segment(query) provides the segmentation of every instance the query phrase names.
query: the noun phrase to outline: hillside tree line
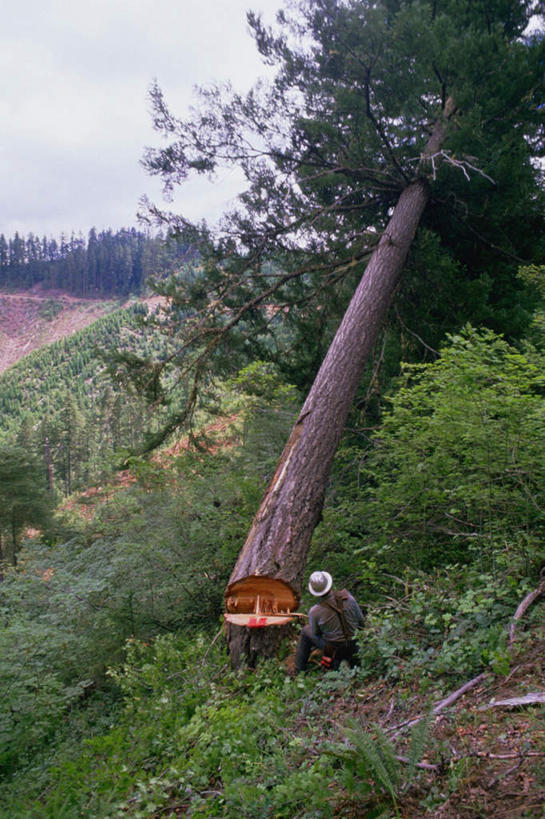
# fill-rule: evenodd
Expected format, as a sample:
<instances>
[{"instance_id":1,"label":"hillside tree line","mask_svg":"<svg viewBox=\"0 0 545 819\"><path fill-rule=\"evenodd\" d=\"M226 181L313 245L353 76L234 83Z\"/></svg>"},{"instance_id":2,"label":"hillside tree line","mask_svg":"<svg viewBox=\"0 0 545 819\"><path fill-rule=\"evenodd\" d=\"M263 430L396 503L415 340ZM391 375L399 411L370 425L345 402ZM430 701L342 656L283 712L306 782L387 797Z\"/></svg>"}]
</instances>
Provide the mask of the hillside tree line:
<instances>
[{"instance_id":1,"label":"hillside tree line","mask_svg":"<svg viewBox=\"0 0 545 819\"><path fill-rule=\"evenodd\" d=\"M26 238L16 232L12 239L0 234L0 287L10 289L28 289L39 283L46 289L59 289L82 297L123 296L141 291L149 277L174 271L191 256L191 250L186 241L171 239L165 242L163 236L125 228L115 232L110 229L98 232L92 227L86 239L81 233L67 238L63 233L59 240L45 237L41 238L30 232Z\"/></svg>"}]
</instances>

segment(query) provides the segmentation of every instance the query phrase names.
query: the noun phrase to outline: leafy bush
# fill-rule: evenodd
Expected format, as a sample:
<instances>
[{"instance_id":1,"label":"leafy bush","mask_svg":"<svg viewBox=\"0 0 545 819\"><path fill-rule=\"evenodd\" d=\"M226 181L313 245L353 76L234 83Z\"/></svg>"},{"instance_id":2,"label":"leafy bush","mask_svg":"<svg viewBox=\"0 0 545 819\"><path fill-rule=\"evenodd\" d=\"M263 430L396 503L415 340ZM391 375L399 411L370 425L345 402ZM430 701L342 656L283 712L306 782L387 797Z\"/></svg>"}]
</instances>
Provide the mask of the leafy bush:
<instances>
[{"instance_id":1,"label":"leafy bush","mask_svg":"<svg viewBox=\"0 0 545 819\"><path fill-rule=\"evenodd\" d=\"M545 440L541 432L545 415L544 362L542 354L530 349L524 354L490 331L477 331L468 327L441 351L441 358L432 364L407 366L398 391L390 397L390 408L380 428L364 446L356 446L348 438L340 448L323 521L315 535L310 559L313 566L324 562L368 599L379 599L404 583L405 570L432 571L452 564L475 563L483 574L536 576L544 558L542 545L545 532Z\"/></svg>"},{"instance_id":2,"label":"leafy bush","mask_svg":"<svg viewBox=\"0 0 545 819\"><path fill-rule=\"evenodd\" d=\"M466 678L488 666L501 673L508 670L509 660L506 648L508 625L518 604L532 585L529 580L521 580L506 572L499 576L479 572L478 568L454 566L427 575L423 573L406 573L406 594L399 599L393 599L371 608L364 635L360 638L363 667L391 679L406 678L419 680L422 685L445 675Z\"/></svg>"},{"instance_id":3,"label":"leafy bush","mask_svg":"<svg viewBox=\"0 0 545 819\"><path fill-rule=\"evenodd\" d=\"M201 636L190 641L183 635L165 635L148 644L134 640L128 641L126 661L110 674L123 693L126 705L113 726L75 748L73 743L57 752L47 788L33 793L31 783L26 783L26 808L28 815L57 816L62 819L83 814L87 816L150 816L157 810L169 816L182 809L193 816L245 817L252 819L256 816L285 818L332 816L330 797L331 760L307 754L307 742L293 726L299 721L301 691L308 689L308 680L291 681L275 663L266 663L257 671L230 672L223 649ZM8 793L6 805L18 804L20 781Z\"/></svg>"},{"instance_id":4,"label":"leafy bush","mask_svg":"<svg viewBox=\"0 0 545 819\"><path fill-rule=\"evenodd\" d=\"M366 499L367 520L377 543L386 545L390 564L428 567L467 560L479 560L483 568L493 567L498 552L508 553L511 560L524 563L526 569L537 554L545 532L545 444L541 432L545 411L543 365L539 366L490 331L478 332L468 327L461 335L452 337L435 364L407 367L405 383L391 399L392 408L375 439L375 450L366 463L367 476L373 486Z\"/></svg>"}]
</instances>

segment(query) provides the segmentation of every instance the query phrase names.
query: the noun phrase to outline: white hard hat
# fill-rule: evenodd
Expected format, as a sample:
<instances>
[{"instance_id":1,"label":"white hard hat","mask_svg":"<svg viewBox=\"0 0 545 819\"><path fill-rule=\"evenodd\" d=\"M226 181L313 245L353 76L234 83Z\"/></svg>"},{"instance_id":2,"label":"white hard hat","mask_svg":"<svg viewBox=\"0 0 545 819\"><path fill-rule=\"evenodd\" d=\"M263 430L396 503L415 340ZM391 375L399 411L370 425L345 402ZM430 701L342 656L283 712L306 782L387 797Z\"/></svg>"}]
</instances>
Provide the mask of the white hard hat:
<instances>
[{"instance_id":1,"label":"white hard hat","mask_svg":"<svg viewBox=\"0 0 545 819\"><path fill-rule=\"evenodd\" d=\"M331 589L333 581L332 576L327 572L317 571L312 573L309 579L308 587L311 594L318 597L326 595Z\"/></svg>"}]
</instances>

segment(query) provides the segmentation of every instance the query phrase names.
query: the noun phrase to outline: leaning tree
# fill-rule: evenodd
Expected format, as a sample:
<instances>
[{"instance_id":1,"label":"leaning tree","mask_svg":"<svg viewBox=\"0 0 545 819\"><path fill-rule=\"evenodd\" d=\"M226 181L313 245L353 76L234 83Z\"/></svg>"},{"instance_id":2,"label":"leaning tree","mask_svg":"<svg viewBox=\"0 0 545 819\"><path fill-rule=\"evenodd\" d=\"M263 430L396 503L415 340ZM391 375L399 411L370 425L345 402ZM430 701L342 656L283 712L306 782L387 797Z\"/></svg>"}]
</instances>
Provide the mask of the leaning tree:
<instances>
[{"instance_id":1,"label":"leaning tree","mask_svg":"<svg viewBox=\"0 0 545 819\"><path fill-rule=\"evenodd\" d=\"M169 314L163 317L179 342L167 360L138 362L138 376L156 400L164 395L163 373L173 365L181 378L191 374L185 405L172 414L153 446L188 419L212 359L217 367L250 349L259 351L266 335L293 323L291 336L319 351L331 337L331 323L357 287L311 388L235 566L231 581L257 574L280 578L299 590L311 537L320 515L331 463L359 382L396 293L400 307L430 326L429 313L437 314L437 326L444 326L447 316L491 322L499 313L513 326L522 313L515 272L521 260L543 257L543 189L539 159L543 154L544 45L540 33L524 34L532 17L540 21L538 4L505 0L301 0L277 15L276 28L267 28L257 15L247 17L263 59L276 68L274 79L241 96L226 86L200 90L200 110L185 121L172 116L157 85L151 90L155 127L167 137L167 147L147 150L145 167L163 178L167 193L193 173L213 176L221 166L234 165L243 171L247 185L236 206L212 229L147 203L147 217L182 235L199 249L200 268L192 278L171 280L161 288L169 298ZM233 658L275 651L281 632L269 629L256 632L232 626L228 639ZM408 286L399 278L410 251ZM412 254L416 237L431 253ZM310 356L309 372L316 372L318 355ZM289 350L281 349L278 360L289 361ZM449 290L441 275L448 268Z\"/></svg>"}]
</instances>

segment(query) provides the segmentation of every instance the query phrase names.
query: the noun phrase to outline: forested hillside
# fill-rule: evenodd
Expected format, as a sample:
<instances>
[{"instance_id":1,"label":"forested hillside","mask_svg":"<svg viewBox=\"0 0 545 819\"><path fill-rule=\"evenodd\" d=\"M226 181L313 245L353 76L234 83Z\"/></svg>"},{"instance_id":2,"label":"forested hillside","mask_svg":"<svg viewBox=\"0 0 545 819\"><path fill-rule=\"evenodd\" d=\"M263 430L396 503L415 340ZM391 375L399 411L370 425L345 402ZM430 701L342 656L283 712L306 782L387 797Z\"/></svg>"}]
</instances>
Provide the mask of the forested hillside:
<instances>
[{"instance_id":1,"label":"forested hillside","mask_svg":"<svg viewBox=\"0 0 545 819\"><path fill-rule=\"evenodd\" d=\"M128 394L117 386L108 369L108 355L121 348L144 355L167 349L164 341L152 333L146 333L142 323L149 311L145 303L136 302L121 310L111 303L109 313L95 320L90 326L64 337L31 353L0 375L0 442L15 444L35 456L38 469L37 482L47 483L51 491L65 496L99 482L116 468L115 454L136 447L153 428L158 419L153 420L151 411L143 398L136 393Z\"/></svg>"},{"instance_id":2,"label":"forested hillside","mask_svg":"<svg viewBox=\"0 0 545 819\"><path fill-rule=\"evenodd\" d=\"M187 118L173 116L157 84L151 89L154 123L167 142L145 154L149 172L162 176L167 192L190 177L236 166L247 180L246 192L215 228L149 206L149 219L167 227L177 247L192 251L154 286L161 310L130 304L12 365L0 378L0 817L71 819L78 817L221 817L227 819L334 819L363 817L543 819L545 784L544 680L545 526L545 194L542 163L545 152L545 22L536 3L441 1L295 0L269 29L256 14L247 18L258 50L277 74L242 97L227 85L201 89ZM327 670L318 651L306 672L295 674L294 649L311 604L307 578L315 569L331 572L336 589L348 588L365 610L365 624L356 634L359 664ZM226 591L240 564L255 577L284 581L301 601L288 626L229 626L225 624Z\"/></svg>"},{"instance_id":3,"label":"forested hillside","mask_svg":"<svg viewBox=\"0 0 545 819\"><path fill-rule=\"evenodd\" d=\"M367 610L367 625L360 636L361 668L326 673L317 665L295 680L289 674L290 639L279 657L252 670L230 671L222 636L223 591L232 565L293 417L297 397L267 365L249 367L224 387L218 409L235 418L218 433L209 432L197 451L183 448L156 461L133 463L133 480L86 495L59 509L53 538L26 540L16 570L6 571L3 582L1 756L4 777L2 816L178 816L354 816L367 815L540 817L545 773L541 706L529 704L515 711L488 703L542 691L542 604L538 599L519 622L512 646L507 632L518 604L538 583L543 554L543 436L535 434L543 421L542 352L517 350L492 334L469 331L451 340L436 363L410 371L380 429L370 439L349 433L339 452L322 521L315 537L308 569L328 567L340 585L350 586ZM473 679L471 690L430 718L429 709Z\"/></svg>"}]
</instances>

